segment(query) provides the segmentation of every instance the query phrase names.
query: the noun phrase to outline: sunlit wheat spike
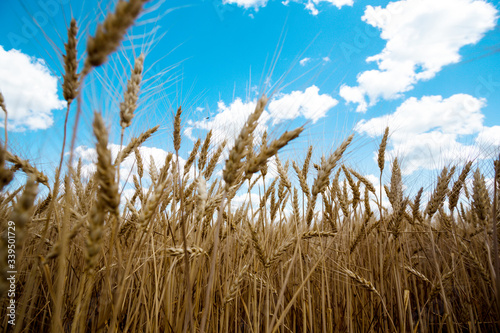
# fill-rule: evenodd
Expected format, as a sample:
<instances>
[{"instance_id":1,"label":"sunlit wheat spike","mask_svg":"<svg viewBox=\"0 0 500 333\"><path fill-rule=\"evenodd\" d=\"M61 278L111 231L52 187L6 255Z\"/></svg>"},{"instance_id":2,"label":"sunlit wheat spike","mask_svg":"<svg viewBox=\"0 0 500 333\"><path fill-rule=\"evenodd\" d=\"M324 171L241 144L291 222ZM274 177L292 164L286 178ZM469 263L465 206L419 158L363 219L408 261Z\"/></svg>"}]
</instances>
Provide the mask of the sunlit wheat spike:
<instances>
[{"instance_id":1,"label":"sunlit wheat spike","mask_svg":"<svg viewBox=\"0 0 500 333\"><path fill-rule=\"evenodd\" d=\"M131 0L127 1L121 0L117 3L114 13L108 13L103 23L98 25L96 32L94 37L89 37L87 43L87 56L83 71L84 76L90 71L92 67L97 67L106 62L109 55L117 50L121 43L125 35L128 28L133 25L135 21L143 9L143 5L149 0Z\"/></svg>"},{"instance_id":2,"label":"sunlit wheat spike","mask_svg":"<svg viewBox=\"0 0 500 333\"><path fill-rule=\"evenodd\" d=\"M426 214L431 218L435 213L439 209L443 203L448 193L448 185L456 167L453 167L448 173L448 169L445 167L438 178L437 186L433 192L427 206L426 210Z\"/></svg>"},{"instance_id":3,"label":"sunlit wheat spike","mask_svg":"<svg viewBox=\"0 0 500 333\"><path fill-rule=\"evenodd\" d=\"M402 179L401 170L397 158L395 158L393 162L392 168L391 179L391 184L390 191L388 195L389 200L392 206L395 211L399 210L399 206L402 200L403 193L402 186Z\"/></svg>"},{"instance_id":4,"label":"sunlit wheat spike","mask_svg":"<svg viewBox=\"0 0 500 333\"><path fill-rule=\"evenodd\" d=\"M268 159L275 155L278 151L286 145L292 140L298 137L301 132L303 131L303 127L301 127L289 132L285 132L279 139L272 141L268 147L263 147L260 153L256 156L247 161L245 171L247 179L254 173L258 172L264 164L267 164Z\"/></svg>"},{"instance_id":5,"label":"sunlit wheat spike","mask_svg":"<svg viewBox=\"0 0 500 333\"><path fill-rule=\"evenodd\" d=\"M111 153L107 146L108 144L108 133L101 115L100 113L95 112L93 126L94 134L97 140L96 148L97 154L97 178L100 189L99 197L103 201L105 205L104 207L110 212L114 214L118 214L118 206L120 202L120 197L118 191L118 186L115 179L115 169L111 161Z\"/></svg>"},{"instance_id":6,"label":"sunlit wheat spike","mask_svg":"<svg viewBox=\"0 0 500 333\"><path fill-rule=\"evenodd\" d=\"M5 151L3 146L0 145L0 191L13 180L13 172L5 167L5 159L6 151Z\"/></svg>"},{"instance_id":7,"label":"sunlit wheat spike","mask_svg":"<svg viewBox=\"0 0 500 333\"><path fill-rule=\"evenodd\" d=\"M200 156L198 162L198 168L201 172L205 166L207 159L208 152L210 145L213 131L211 130L210 130L207 135L205 139L200 152Z\"/></svg>"},{"instance_id":8,"label":"sunlit wheat spike","mask_svg":"<svg viewBox=\"0 0 500 333\"><path fill-rule=\"evenodd\" d=\"M237 138L233 147L230 151L228 159L226 160L225 167L223 171L223 178L226 184L226 191L234 184L242 164L242 160L246 155L250 145L252 144L253 133L258 124L258 121L269 99L263 94L256 104L255 110L251 113Z\"/></svg>"},{"instance_id":9,"label":"sunlit wheat spike","mask_svg":"<svg viewBox=\"0 0 500 333\"><path fill-rule=\"evenodd\" d=\"M359 189L359 187L354 181L346 167L342 164L342 168L351 189L352 195L353 195L352 202L353 209L355 210L360 200L361 196Z\"/></svg>"},{"instance_id":10,"label":"sunlit wheat spike","mask_svg":"<svg viewBox=\"0 0 500 333\"><path fill-rule=\"evenodd\" d=\"M268 165L269 164L265 163L260 167L261 174L264 178L267 174L268 170ZM261 148L267 146L267 139L268 133L267 135L267 130L265 130L262 136Z\"/></svg>"},{"instance_id":11,"label":"sunlit wheat spike","mask_svg":"<svg viewBox=\"0 0 500 333\"><path fill-rule=\"evenodd\" d=\"M181 143L181 137L180 133L181 129L181 120L182 108L179 106L175 115L174 120L174 130L173 137L174 147L175 151L179 151Z\"/></svg>"},{"instance_id":12,"label":"sunlit wheat spike","mask_svg":"<svg viewBox=\"0 0 500 333\"><path fill-rule=\"evenodd\" d=\"M454 210L458 202L458 197L459 199L460 192L469 172L470 172L472 165L472 161L469 161L464 167L456 182L454 184L449 194L449 204L450 210Z\"/></svg>"},{"instance_id":13,"label":"sunlit wheat spike","mask_svg":"<svg viewBox=\"0 0 500 333\"><path fill-rule=\"evenodd\" d=\"M320 169L316 178L313 185L311 192L314 198L318 193L322 192L323 188L328 184L331 171L336 165L353 139L354 135L355 134L351 134L337 149L334 153L329 156L327 160L322 163Z\"/></svg>"},{"instance_id":14,"label":"sunlit wheat spike","mask_svg":"<svg viewBox=\"0 0 500 333\"><path fill-rule=\"evenodd\" d=\"M310 196L310 191L307 182L306 178L301 171L295 161L292 161L292 166L297 174L302 191L309 199Z\"/></svg>"},{"instance_id":15,"label":"sunlit wheat spike","mask_svg":"<svg viewBox=\"0 0 500 333\"><path fill-rule=\"evenodd\" d=\"M136 147L134 150L134 152L136 159L137 168L139 177L141 178L143 177L144 169L143 160L140 152L138 148Z\"/></svg>"},{"instance_id":16,"label":"sunlit wheat spike","mask_svg":"<svg viewBox=\"0 0 500 333\"><path fill-rule=\"evenodd\" d=\"M199 176L196 181L197 191L198 194L196 199L197 201L196 209L197 211L197 218L196 216L197 221L200 221L203 217L204 212L205 214L206 201L207 203L208 196L205 178L203 176Z\"/></svg>"},{"instance_id":17,"label":"sunlit wheat spike","mask_svg":"<svg viewBox=\"0 0 500 333\"><path fill-rule=\"evenodd\" d=\"M134 66L131 76L127 83L127 88L124 94L124 101L120 105L120 124L123 129L127 128L131 125L135 110L137 109L137 104L139 96L140 86L142 78L143 65L144 61L144 55L142 54L135 59Z\"/></svg>"},{"instance_id":18,"label":"sunlit wheat spike","mask_svg":"<svg viewBox=\"0 0 500 333\"><path fill-rule=\"evenodd\" d=\"M349 172L352 174L362 182L368 190L374 194L375 194L375 188L373 184L365 177L354 170L350 168L348 168Z\"/></svg>"},{"instance_id":19,"label":"sunlit wheat spike","mask_svg":"<svg viewBox=\"0 0 500 333\"><path fill-rule=\"evenodd\" d=\"M11 163L13 163L16 168L16 169L20 169L28 175L32 175L35 176L36 181L48 187L48 179L46 175L41 172L31 165L28 161L24 160L23 160L19 157L10 153L11 152L5 151L5 160Z\"/></svg>"},{"instance_id":20,"label":"sunlit wheat spike","mask_svg":"<svg viewBox=\"0 0 500 333\"><path fill-rule=\"evenodd\" d=\"M483 224L488 218L491 208L491 203L486 185L486 182L484 177L478 169L474 172L473 184L473 188L472 199L473 197L472 205L477 216Z\"/></svg>"},{"instance_id":21,"label":"sunlit wheat spike","mask_svg":"<svg viewBox=\"0 0 500 333\"><path fill-rule=\"evenodd\" d=\"M223 152L226 145L226 141L223 141L219 146L216 151L211 157L204 172L204 177L208 180L210 179L220 158Z\"/></svg>"},{"instance_id":22,"label":"sunlit wheat spike","mask_svg":"<svg viewBox=\"0 0 500 333\"><path fill-rule=\"evenodd\" d=\"M186 175L189 171L194 162L197 155L197 153L201 143L201 141L199 138L195 143L191 152L188 158L185 163L184 168L184 174Z\"/></svg>"},{"instance_id":23,"label":"sunlit wheat spike","mask_svg":"<svg viewBox=\"0 0 500 333\"><path fill-rule=\"evenodd\" d=\"M145 142L153 134L159 129L159 125L156 126L142 133L136 138L132 138L127 146L120 151L115 160L114 163L115 166L122 162L137 148Z\"/></svg>"},{"instance_id":24,"label":"sunlit wheat spike","mask_svg":"<svg viewBox=\"0 0 500 333\"><path fill-rule=\"evenodd\" d=\"M302 174L306 179L309 169L309 167L313 151L313 147L311 144L308 149L308 151L305 158L302 170Z\"/></svg>"},{"instance_id":25,"label":"sunlit wheat spike","mask_svg":"<svg viewBox=\"0 0 500 333\"><path fill-rule=\"evenodd\" d=\"M412 204L411 203L412 212L412 216L414 221L422 221L422 216L420 212L420 204L423 191L423 187L421 187L416 196Z\"/></svg>"},{"instance_id":26,"label":"sunlit wheat spike","mask_svg":"<svg viewBox=\"0 0 500 333\"><path fill-rule=\"evenodd\" d=\"M291 191L292 185L289 179L287 174L287 170L284 169L278 156L279 155L276 155L275 160L276 160L277 170L281 180L288 190Z\"/></svg>"},{"instance_id":27,"label":"sunlit wheat spike","mask_svg":"<svg viewBox=\"0 0 500 333\"><path fill-rule=\"evenodd\" d=\"M75 99L78 93L78 86L79 84L78 79L79 75L77 73L78 66L77 53L77 38L76 38L78 31L76 20L72 18L69 29L68 27L68 40L65 46L66 55L63 55L65 75L64 73L63 78L63 96L69 105Z\"/></svg>"},{"instance_id":28,"label":"sunlit wheat spike","mask_svg":"<svg viewBox=\"0 0 500 333\"><path fill-rule=\"evenodd\" d=\"M379 149L378 154L377 160L380 171L382 174L385 164L385 154L389 132L389 127L386 127Z\"/></svg>"}]
</instances>

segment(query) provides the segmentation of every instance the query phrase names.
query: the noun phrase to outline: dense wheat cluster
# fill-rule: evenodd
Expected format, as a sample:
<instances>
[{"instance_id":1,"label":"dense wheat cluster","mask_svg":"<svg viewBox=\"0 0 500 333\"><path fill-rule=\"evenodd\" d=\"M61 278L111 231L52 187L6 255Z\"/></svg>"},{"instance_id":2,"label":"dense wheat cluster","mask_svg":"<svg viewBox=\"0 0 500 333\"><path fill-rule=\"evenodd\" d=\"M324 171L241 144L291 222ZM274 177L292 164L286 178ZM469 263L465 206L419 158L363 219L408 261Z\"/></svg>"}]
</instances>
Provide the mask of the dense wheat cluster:
<instances>
[{"instance_id":1,"label":"dense wheat cluster","mask_svg":"<svg viewBox=\"0 0 500 333\"><path fill-rule=\"evenodd\" d=\"M0 151L0 271L0 309L7 308L6 221L16 222L17 284L17 318L14 332L417 332L498 331L500 316L500 287L497 222L500 161L483 173L471 162L443 168L426 203L422 189L413 197L405 193L399 160L386 161L387 129L380 145L378 160L381 179L391 179L380 191L350 163L344 152L351 150L352 134L328 156L314 162L312 146L304 156L292 161L280 160L278 152L301 134L303 127L284 133L270 143L264 134L262 144L254 145L254 131L269 98L262 96L232 146L216 143L211 132L196 142L184 166L180 166L182 107L177 110L172 132L174 150L160 167L143 159L138 148L158 131L158 125L125 143L115 159L109 149L108 129L124 132L134 119L145 58L140 54L136 59L124 96L119 105L120 123L106 125L100 113L93 114L93 133L97 158L95 173L89 177L82 174L82 162L63 163L51 180L28 161L20 158L5 145ZM76 48L77 22L72 19L63 58L66 73L62 87L69 111L72 100L75 112L85 112L76 104L85 79L95 66L103 64L120 43L123 35L139 14L145 0L122 1L88 41L85 61L78 65ZM126 180L119 178L120 164L127 159L133 159L138 171ZM261 193L258 206L249 200L236 206L232 200L241 193ZM277 175L268 174L269 159L275 158ZM121 193L124 186L132 186L136 192L128 198ZM13 178L27 179L25 185L15 188ZM7 331L7 317L0 318L1 331Z\"/></svg>"}]
</instances>

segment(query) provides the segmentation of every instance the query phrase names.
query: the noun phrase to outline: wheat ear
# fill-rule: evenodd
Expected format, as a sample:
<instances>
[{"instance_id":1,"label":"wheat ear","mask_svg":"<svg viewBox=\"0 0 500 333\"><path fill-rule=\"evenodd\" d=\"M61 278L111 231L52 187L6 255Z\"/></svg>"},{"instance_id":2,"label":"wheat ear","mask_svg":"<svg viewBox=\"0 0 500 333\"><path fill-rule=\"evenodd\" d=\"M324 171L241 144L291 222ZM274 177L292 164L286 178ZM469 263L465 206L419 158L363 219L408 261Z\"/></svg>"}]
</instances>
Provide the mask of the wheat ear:
<instances>
[{"instance_id":1,"label":"wheat ear","mask_svg":"<svg viewBox=\"0 0 500 333\"><path fill-rule=\"evenodd\" d=\"M101 114L96 112L94 116L93 128L94 134L97 140L96 149L98 158L97 161L97 178L100 190L99 193L100 200L105 204L103 207L113 214L118 215L118 208L120 201L118 186L115 179L115 169L112 164L111 159L111 153L108 148L108 133L103 120Z\"/></svg>"},{"instance_id":2,"label":"wheat ear","mask_svg":"<svg viewBox=\"0 0 500 333\"><path fill-rule=\"evenodd\" d=\"M143 8L144 3L149 0L132 0L128 1L120 0L117 5L114 13L109 13L102 24L99 24L94 37L89 37L87 43L87 56L84 67L82 72L84 77L94 67L98 67L107 61L107 57L112 53L116 51L125 35L128 28L133 25Z\"/></svg>"},{"instance_id":3,"label":"wheat ear","mask_svg":"<svg viewBox=\"0 0 500 333\"><path fill-rule=\"evenodd\" d=\"M134 113L137 108L137 104L140 87L142 77L144 58L144 56L141 52L140 56L135 59L134 66L130 79L128 80L126 93L125 91L124 96L124 101L120 105L120 124L123 130L131 125L132 120L134 116Z\"/></svg>"},{"instance_id":4,"label":"wheat ear","mask_svg":"<svg viewBox=\"0 0 500 333\"><path fill-rule=\"evenodd\" d=\"M7 151L5 151L5 160L14 164L15 169L20 169L28 175L32 175L35 176L36 181L48 187L48 179L46 175L45 175L34 167L27 161L23 160L19 157L15 155L14 155Z\"/></svg>"},{"instance_id":5,"label":"wheat ear","mask_svg":"<svg viewBox=\"0 0 500 333\"><path fill-rule=\"evenodd\" d=\"M116 158L114 162L115 166L122 162L124 160L133 152L135 148L137 148L143 143L153 134L158 130L159 126L160 125L158 125L154 127L141 134L136 138L132 138L129 143L124 149L120 151Z\"/></svg>"},{"instance_id":6,"label":"wheat ear","mask_svg":"<svg viewBox=\"0 0 500 333\"><path fill-rule=\"evenodd\" d=\"M8 114L7 109L5 104L5 100L3 95L0 91L0 108L4 111L5 115L4 123L5 137L4 147L6 148L7 147L8 137L7 126L8 120Z\"/></svg>"},{"instance_id":7,"label":"wheat ear","mask_svg":"<svg viewBox=\"0 0 500 333\"><path fill-rule=\"evenodd\" d=\"M491 204L488 191L486 185L485 178L481 173L478 168L474 173L473 186L473 190L472 199L473 197L472 205L476 214L480 221L484 224L489 216Z\"/></svg>"},{"instance_id":8,"label":"wheat ear","mask_svg":"<svg viewBox=\"0 0 500 333\"><path fill-rule=\"evenodd\" d=\"M258 172L261 167L265 164L267 164L268 159L276 154L280 149L286 145L292 140L298 137L301 132L303 131L303 127L301 127L289 132L285 132L279 139L272 141L268 147L262 147L261 151L258 155L247 161L245 173L247 178L250 178L252 174Z\"/></svg>"},{"instance_id":9,"label":"wheat ear","mask_svg":"<svg viewBox=\"0 0 500 333\"><path fill-rule=\"evenodd\" d=\"M454 172L455 168L454 166L448 173L448 169L445 167L442 171L440 176L438 178L437 186L432 194L426 209L426 213L431 219L435 212L439 209L443 203L448 192L448 187L450 179Z\"/></svg>"},{"instance_id":10,"label":"wheat ear","mask_svg":"<svg viewBox=\"0 0 500 333\"><path fill-rule=\"evenodd\" d=\"M4 147L0 146L0 191L13 180L13 172L5 167L5 158L6 152L4 149Z\"/></svg>"},{"instance_id":11,"label":"wheat ear","mask_svg":"<svg viewBox=\"0 0 500 333\"><path fill-rule=\"evenodd\" d=\"M352 133L337 149L334 153L329 156L328 159L321 163L320 169L317 176L315 180L311 191L313 196L317 196L324 188L328 184L331 171L335 166L337 162L338 162L349 145L351 143L354 136Z\"/></svg>"},{"instance_id":12,"label":"wheat ear","mask_svg":"<svg viewBox=\"0 0 500 333\"><path fill-rule=\"evenodd\" d=\"M242 165L242 160L246 155L249 147L252 143L252 135L258 123L258 120L263 112L268 100L266 96L264 94L257 102L254 112L249 116L238 137L235 142L234 146L229 153L229 157L226 161L224 170L223 171L223 178L226 184L226 192L233 185L238 175L238 173Z\"/></svg>"},{"instance_id":13,"label":"wheat ear","mask_svg":"<svg viewBox=\"0 0 500 333\"><path fill-rule=\"evenodd\" d=\"M210 130L207 135L202 146L198 162L198 168L200 171L204 168L207 161L208 150L210 146L212 135L212 130Z\"/></svg>"},{"instance_id":14,"label":"wheat ear","mask_svg":"<svg viewBox=\"0 0 500 333\"><path fill-rule=\"evenodd\" d=\"M309 200L308 205L306 218L307 226L311 223L316 202L317 196L319 193L323 192L329 181L329 178L332 170L336 165L351 142L354 136L352 133L337 149L334 153L329 156L326 160L322 161L321 165L319 169L311 191L313 197Z\"/></svg>"},{"instance_id":15,"label":"wheat ear","mask_svg":"<svg viewBox=\"0 0 500 333\"><path fill-rule=\"evenodd\" d=\"M68 40L65 46L66 55L63 55L65 73L63 77L63 96L68 104L68 109L71 103L76 97L78 93L78 85L79 87L78 79L79 75L77 73L78 64L77 57L77 37L78 29L76 21L73 17L68 28Z\"/></svg>"},{"instance_id":16,"label":"wheat ear","mask_svg":"<svg viewBox=\"0 0 500 333\"><path fill-rule=\"evenodd\" d=\"M454 184L450 193L449 194L449 207L452 212L456 207L460 193L460 192L470 170L472 165L472 161L469 161L465 166L458 178L456 182Z\"/></svg>"}]
</instances>

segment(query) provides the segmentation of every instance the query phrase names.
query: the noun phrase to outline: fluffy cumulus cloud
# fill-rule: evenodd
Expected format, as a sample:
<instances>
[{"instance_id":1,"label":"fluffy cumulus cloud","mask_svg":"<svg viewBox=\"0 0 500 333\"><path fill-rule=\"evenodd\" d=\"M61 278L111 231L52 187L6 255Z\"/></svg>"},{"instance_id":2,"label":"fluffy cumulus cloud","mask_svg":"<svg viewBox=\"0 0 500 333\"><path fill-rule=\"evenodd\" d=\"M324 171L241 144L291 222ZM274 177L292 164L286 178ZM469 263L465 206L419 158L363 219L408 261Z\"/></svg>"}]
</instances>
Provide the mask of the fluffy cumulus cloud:
<instances>
[{"instance_id":1,"label":"fluffy cumulus cloud","mask_svg":"<svg viewBox=\"0 0 500 333\"><path fill-rule=\"evenodd\" d=\"M313 121L313 123L324 117L328 111L337 105L338 101L327 94L319 94L319 88L314 85L303 91L294 91L288 94L279 94L270 102L268 108L273 124L277 124L286 120L291 120L300 117Z\"/></svg>"},{"instance_id":2,"label":"fluffy cumulus cloud","mask_svg":"<svg viewBox=\"0 0 500 333\"><path fill-rule=\"evenodd\" d=\"M0 45L0 90L4 96L6 105L8 112L8 130L18 131L48 129L53 123L52 111L65 108L66 102L59 99L57 92L58 82L57 78L51 74L43 60L30 57L17 50L11 50L7 51ZM5 115L1 111L0 116L3 120Z\"/></svg>"},{"instance_id":3,"label":"fluffy cumulus cloud","mask_svg":"<svg viewBox=\"0 0 500 333\"><path fill-rule=\"evenodd\" d=\"M493 126L491 127L484 127L481 132L477 135L476 141L479 145L489 147L495 147L498 149L500 146L500 126Z\"/></svg>"},{"instance_id":4,"label":"fluffy cumulus cloud","mask_svg":"<svg viewBox=\"0 0 500 333\"><path fill-rule=\"evenodd\" d=\"M373 137L382 135L386 126L391 127L389 155L402 157L404 161L403 169L404 173L409 174L420 169L432 169L441 167L445 163L462 161L476 157L481 157L481 152L476 146L468 145L459 142L460 137L477 134L484 130L482 109L486 103L484 99L478 99L466 94L457 94L445 99L440 96L425 96L420 99L409 98L392 114L361 121L356 125L356 131Z\"/></svg>"},{"instance_id":5,"label":"fluffy cumulus cloud","mask_svg":"<svg viewBox=\"0 0 500 333\"><path fill-rule=\"evenodd\" d=\"M460 61L459 51L463 46L477 43L484 35L488 31L494 28L498 17L498 13L494 6L483 0L403 0L389 3L386 8L367 6L362 20L381 31L381 38L387 41L386 45L380 54L367 58L367 62L375 62L378 68L360 73L357 78L358 85L354 87L345 85L341 87L340 94L346 101L358 104L357 111L362 112L382 99L392 99L400 97L402 93L411 90L417 82L433 78L443 67Z\"/></svg>"},{"instance_id":6,"label":"fluffy cumulus cloud","mask_svg":"<svg viewBox=\"0 0 500 333\"><path fill-rule=\"evenodd\" d=\"M300 117L315 122L326 115L328 111L338 104L338 101L327 94L319 94L319 88L314 85L302 91L294 91L288 94L277 94L268 102L268 106L261 116L256 131L255 139L257 142L269 124L275 125L288 120L292 120ZM228 106L222 100L218 104L217 114L210 119L194 122L189 122L185 131L186 135L191 136L193 130L197 129L213 131L213 137L216 142L220 143L225 139L230 147L241 130L249 115L254 111L256 104L256 100L248 102L244 102L238 98Z\"/></svg>"},{"instance_id":7,"label":"fluffy cumulus cloud","mask_svg":"<svg viewBox=\"0 0 500 333\"><path fill-rule=\"evenodd\" d=\"M226 141L228 146L232 146L236 137L238 136L249 115L255 110L256 104L256 100L249 102L244 102L239 98L238 98L228 106L222 101L218 101L218 106L217 113L214 117L195 122L188 122L187 127L184 133L189 137L194 140L191 134L194 129L208 130L212 130L212 140L216 145ZM259 120L259 122L255 132L257 134L256 138L263 134L266 128L265 124L269 119L269 113L264 111Z\"/></svg>"}]
</instances>

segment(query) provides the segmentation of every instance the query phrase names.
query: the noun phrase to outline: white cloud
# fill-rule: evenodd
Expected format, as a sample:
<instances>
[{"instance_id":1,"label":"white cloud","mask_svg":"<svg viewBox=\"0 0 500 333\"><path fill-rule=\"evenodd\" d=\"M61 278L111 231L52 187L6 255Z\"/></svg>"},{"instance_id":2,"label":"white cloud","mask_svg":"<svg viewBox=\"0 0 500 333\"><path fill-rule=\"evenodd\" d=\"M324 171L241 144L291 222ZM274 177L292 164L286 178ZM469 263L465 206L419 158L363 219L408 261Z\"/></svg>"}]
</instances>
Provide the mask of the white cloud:
<instances>
[{"instance_id":1,"label":"white cloud","mask_svg":"<svg viewBox=\"0 0 500 333\"><path fill-rule=\"evenodd\" d=\"M303 91L294 91L288 94L279 95L270 102L268 107L273 124L279 123L285 120L289 120L294 119L300 116L312 121L315 122L326 115L326 112L338 104L338 101L327 94L319 94L319 88L314 85Z\"/></svg>"},{"instance_id":2,"label":"white cloud","mask_svg":"<svg viewBox=\"0 0 500 333\"><path fill-rule=\"evenodd\" d=\"M309 61L310 63L311 58L305 57L307 58L304 58L301 60L299 62L301 66L305 66Z\"/></svg>"},{"instance_id":3,"label":"white cloud","mask_svg":"<svg viewBox=\"0 0 500 333\"><path fill-rule=\"evenodd\" d=\"M326 62L324 63L329 62L332 60L327 56L322 58L323 62Z\"/></svg>"},{"instance_id":4,"label":"white cloud","mask_svg":"<svg viewBox=\"0 0 500 333\"><path fill-rule=\"evenodd\" d=\"M149 172L152 158L158 171L164 166L168 152L162 149L154 147L148 147L142 146L138 148L143 161L144 173L144 179L150 182ZM89 178L96 170L97 154L94 147L78 146L75 150L75 156L82 159L82 173L84 177ZM120 180L131 182L133 178L129 178L131 174L137 174L137 167L135 154L131 153L125 160L120 163ZM114 144L109 144L107 149L110 149L112 157L112 161L114 161L120 149L120 145ZM186 160L179 156L179 164L182 171ZM175 154L171 160L176 161ZM193 179L193 175L190 173L190 179ZM193 169L189 171L193 172Z\"/></svg>"},{"instance_id":5,"label":"white cloud","mask_svg":"<svg viewBox=\"0 0 500 333\"><path fill-rule=\"evenodd\" d=\"M62 109L66 106L66 102L59 99L57 92L58 86L58 81L56 77L52 75L43 60L30 57L17 50L6 51L0 45L0 90L4 96L8 114L8 129L14 131L18 131L46 129L53 125L52 111ZM4 120L4 113L0 112L0 118Z\"/></svg>"},{"instance_id":6,"label":"white cloud","mask_svg":"<svg viewBox=\"0 0 500 333\"><path fill-rule=\"evenodd\" d=\"M249 115L255 110L256 100L249 102L243 102L239 97L235 101L228 106L222 101L218 101L218 107L217 114L213 117L192 123L192 126L186 128L186 132L191 133L193 129L212 130L213 142L217 145L226 140L229 147L233 145L236 138L239 134ZM256 131L256 137L259 137L266 129L265 124L269 118L269 113L264 111L260 118Z\"/></svg>"},{"instance_id":7,"label":"white cloud","mask_svg":"<svg viewBox=\"0 0 500 333\"><path fill-rule=\"evenodd\" d=\"M311 15L315 16L319 14L319 12L318 10L312 1L308 1L308 2L305 6L306 9L309 10Z\"/></svg>"},{"instance_id":8,"label":"white cloud","mask_svg":"<svg viewBox=\"0 0 500 333\"><path fill-rule=\"evenodd\" d=\"M354 2L353 0L308 0L307 4L306 4L305 8L310 11L311 15L315 15L314 16L319 14L317 7L321 2L325 2L335 6L339 9L343 7L344 6L352 6Z\"/></svg>"},{"instance_id":9,"label":"white cloud","mask_svg":"<svg viewBox=\"0 0 500 333\"><path fill-rule=\"evenodd\" d=\"M390 142L392 149L387 151L390 156L399 156L404 158L403 173L409 174L419 169L432 169L441 167L445 163L456 161L463 161L474 157L480 157L481 153L477 147L462 144L458 140L461 136L476 134L483 130L483 115L480 110L486 105L485 99L477 99L467 94L457 94L445 99L440 96L425 96L420 99L410 98L403 103L394 113L375 118L360 121L356 126L356 131L373 137L381 135L387 125L391 129Z\"/></svg>"},{"instance_id":10,"label":"white cloud","mask_svg":"<svg viewBox=\"0 0 500 333\"><path fill-rule=\"evenodd\" d=\"M477 43L484 35L488 31L495 27L498 13L494 6L482 0L402 0L389 3L386 8L367 6L362 19L367 23L381 30L381 38L387 41L386 46L380 54L367 58L367 62L376 62L378 69L360 73L357 78L358 86L354 87L343 86L340 91L341 96L348 102L358 103L357 112L365 112L367 107L376 104L379 99L392 99L400 97L402 93L411 90L417 82L433 78L443 67L460 61L459 51L463 46ZM369 99L369 104L365 101L360 101L359 95Z\"/></svg>"},{"instance_id":11,"label":"white cloud","mask_svg":"<svg viewBox=\"0 0 500 333\"><path fill-rule=\"evenodd\" d=\"M326 115L325 114L339 102L327 94L319 94L319 88L313 85L304 91L294 91L288 94L278 94L274 96L268 104L267 109L261 116L255 134L255 138L256 142L260 142L260 137L267 128L267 125L270 121L274 125L287 120L292 120L299 117L303 117L308 120L315 122ZM215 117L210 118L188 124L185 130L185 134L191 135L193 129L212 130L214 140L216 144L220 143L225 139L228 143L229 148L233 145L235 139L239 134L248 117L255 109L256 101L244 102L238 98L228 106L222 100L218 104L218 109Z\"/></svg>"},{"instance_id":12,"label":"white cloud","mask_svg":"<svg viewBox=\"0 0 500 333\"><path fill-rule=\"evenodd\" d=\"M317 6L322 2L328 3L335 6L339 9L346 5L348 6L352 6L354 1L352 0L308 0L304 7L313 15L318 15L319 13ZM268 0L223 0L223 4L235 4L246 9L252 8L257 11L260 7L266 7ZM286 6L290 3L290 0L281 1L282 4ZM304 3L304 0L294 0L295 2Z\"/></svg>"},{"instance_id":13,"label":"white cloud","mask_svg":"<svg viewBox=\"0 0 500 333\"><path fill-rule=\"evenodd\" d=\"M263 7L267 5L267 0L223 0L224 5L225 4L235 4L246 9L251 8L251 7L257 10L259 7Z\"/></svg>"},{"instance_id":14,"label":"white cloud","mask_svg":"<svg viewBox=\"0 0 500 333\"><path fill-rule=\"evenodd\" d=\"M476 142L481 145L492 146L498 148L496 149L500 148L500 126L494 126L490 127L484 127L480 133L478 135L476 139Z\"/></svg>"}]
</instances>

